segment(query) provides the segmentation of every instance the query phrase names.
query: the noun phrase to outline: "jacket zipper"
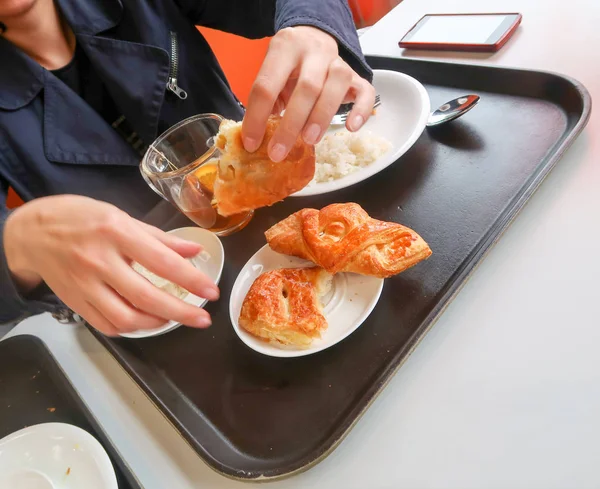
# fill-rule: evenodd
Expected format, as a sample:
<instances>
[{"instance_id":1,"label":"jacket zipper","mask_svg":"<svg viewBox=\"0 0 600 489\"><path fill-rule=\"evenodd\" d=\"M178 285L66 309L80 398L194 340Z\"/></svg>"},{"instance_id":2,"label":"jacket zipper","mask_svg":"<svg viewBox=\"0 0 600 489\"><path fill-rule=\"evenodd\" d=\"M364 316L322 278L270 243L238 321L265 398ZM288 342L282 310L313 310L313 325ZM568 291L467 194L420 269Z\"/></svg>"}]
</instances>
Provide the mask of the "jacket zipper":
<instances>
[{"instance_id":1,"label":"jacket zipper","mask_svg":"<svg viewBox=\"0 0 600 489\"><path fill-rule=\"evenodd\" d=\"M187 98L187 92L178 86L177 81L178 70L179 60L179 54L177 36L175 32L171 31L170 34L171 45L170 62L169 78L167 84L167 89L171 91L181 99L183 100Z\"/></svg>"}]
</instances>

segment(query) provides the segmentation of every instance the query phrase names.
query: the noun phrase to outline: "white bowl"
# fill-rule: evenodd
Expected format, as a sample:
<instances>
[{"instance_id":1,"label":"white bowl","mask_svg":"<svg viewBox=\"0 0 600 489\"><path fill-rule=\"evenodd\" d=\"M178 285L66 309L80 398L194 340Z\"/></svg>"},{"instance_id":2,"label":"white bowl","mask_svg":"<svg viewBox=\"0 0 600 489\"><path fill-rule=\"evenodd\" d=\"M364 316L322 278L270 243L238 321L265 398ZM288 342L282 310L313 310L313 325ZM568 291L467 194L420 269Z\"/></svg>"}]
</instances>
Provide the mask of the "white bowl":
<instances>
[{"instance_id":1,"label":"white bowl","mask_svg":"<svg viewBox=\"0 0 600 489\"><path fill-rule=\"evenodd\" d=\"M187 227L169 231L169 233L186 240L200 244L203 248L203 252L197 258L190 260L194 266L200 270L212 280L215 284L219 284L224 264L224 250L221 241L216 235L209 231L195 227ZM159 328L151 330L140 330L133 332L120 334L120 336L128 338L145 338L164 334L178 328L182 324L175 321L170 321ZM186 302L201 308L207 303L206 299L198 297L190 293L183 299Z\"/></svg>"},{"instance_id":2,"label":"white bowl","mask_svg":"<svg viewBox=\"0 0 600 489\"><path fill-rule=\"evenodd\" d=\"M86 431L72 425L60 423L48 423L29 427L11 434L0 440L0 489L118 489L116 476L109 457L98 441Z\"/></svg>"}]
</instances>

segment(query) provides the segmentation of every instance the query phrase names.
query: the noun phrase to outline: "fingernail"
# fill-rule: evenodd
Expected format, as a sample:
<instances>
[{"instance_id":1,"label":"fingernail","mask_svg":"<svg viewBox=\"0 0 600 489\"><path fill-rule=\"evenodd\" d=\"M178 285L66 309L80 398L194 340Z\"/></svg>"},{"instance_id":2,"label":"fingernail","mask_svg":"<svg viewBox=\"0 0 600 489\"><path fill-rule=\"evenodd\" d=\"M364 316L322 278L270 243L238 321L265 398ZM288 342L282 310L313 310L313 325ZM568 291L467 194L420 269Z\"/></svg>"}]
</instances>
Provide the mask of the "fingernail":
<instances>
[{"instance_id":1,"label":"fingernail","mask_svg":"<svg viewBox=\"0 0 600 489\"><path fill-rule=\"evenodd\" d=\"M319 125L313 122L308 128L305 133L304 140L306 144L313 145L317 142L321 133L321 129Z\"/></svg>"},{"instance_id":2,"label":"fingernail","mask_svg":"<svg viewBox=\"0 0 600 489\"><path fill-rule=\"evenodd\" d=\"M193 326L204 328L210 327L212 323L210 317L206 316L202 315L204 316L198 316L194 322Z\"/></svg>"},{"instance_id":3,"label":"fingernail","mask_svg":"<svg viewBox=\"0 0 600 489\"><path fill-rule=\"evenodd\" d=\"M279 143L276 143L272 148L270 152L270 156L273 162L278 162L282 161L285 157L287 153L287 150L285 146Z\"/></svg>"},{"instance_id":4,"label":"fingernail","mask_svg":"<svg viewBox=\"0 0 600 489\"><path fill-rule=\"evenodd\" d=\"M252 153L258 149L259 145L258 141L253 138L247 137L245 138L244 139L244 147L247 151Z\"/></svg>"},{"instance_id":5,"label":"fingernail","mask_svg":"<svg viewBox=\"0 0 600 489\"><path fill-rule=\"evenodd\" d=\"M208 287L203 290L201 297L202 297L210 301L215 301L219 299L220 294L218 289L210 287Z\"/></svg>"},{"instance_id":6,"label":"fingernail","mask_svg":"<svg viewBox=\"0 0 600 489\"><path fill-rule=\"evenodd\" d=\"M361 128L364 123L364 118L360 115L356 115L352 120L350 125L350 129L353 131L357 131Z\"/></svg>"}]
</instances>

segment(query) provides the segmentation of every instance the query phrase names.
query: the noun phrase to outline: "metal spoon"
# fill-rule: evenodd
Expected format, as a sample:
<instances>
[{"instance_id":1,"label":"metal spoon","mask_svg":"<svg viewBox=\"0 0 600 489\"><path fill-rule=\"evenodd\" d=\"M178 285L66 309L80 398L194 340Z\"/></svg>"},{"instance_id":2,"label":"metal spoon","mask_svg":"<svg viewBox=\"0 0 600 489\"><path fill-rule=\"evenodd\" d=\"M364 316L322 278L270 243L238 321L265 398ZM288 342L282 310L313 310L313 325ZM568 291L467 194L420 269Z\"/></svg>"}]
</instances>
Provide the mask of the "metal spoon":
<instances>
[{"instance_id":1,"label":"metal spoon","mask_svg":"<svg viewBox=\"0 0 600 489\"><path fill-rule=\"evenodd\" d=\"M427 124L427 127L433 127L454 120L470 110L479 102L480 97L476 95L465 95L450 101L444 104L430 114Z\"/></svg>"}]
</instances>

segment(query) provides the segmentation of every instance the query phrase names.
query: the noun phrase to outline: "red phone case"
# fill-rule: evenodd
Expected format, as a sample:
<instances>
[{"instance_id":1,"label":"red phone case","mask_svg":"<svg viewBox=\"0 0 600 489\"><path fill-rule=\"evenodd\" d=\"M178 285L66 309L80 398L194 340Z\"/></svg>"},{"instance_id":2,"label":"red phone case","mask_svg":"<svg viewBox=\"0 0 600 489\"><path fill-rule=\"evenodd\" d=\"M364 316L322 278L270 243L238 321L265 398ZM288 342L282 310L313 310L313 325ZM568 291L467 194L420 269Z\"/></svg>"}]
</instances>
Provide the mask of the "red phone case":
<instances>
[{"instance_id":1,"label":"red phone case","mask_svg":"<svg viewBox=\"0 0 600 489\"><path fill-rule=\"evenodd\" d=\"M402 39L399 43L399 47L408 49L423 50L457 51L480 52L496 52L507 42L520 24L522 19L522 14L513 12L511 13L487 13L455 14L429 14L425 15L417 22L413 26L405 35L403 39L415 29L424 18L428 17L459 16L504 15L504 16L513 15L517 16L515 20L508 30L504 33L496 43L492 44L476 44L454 43L432 43L404 41Z\"/></svg>"}]
</instances>

